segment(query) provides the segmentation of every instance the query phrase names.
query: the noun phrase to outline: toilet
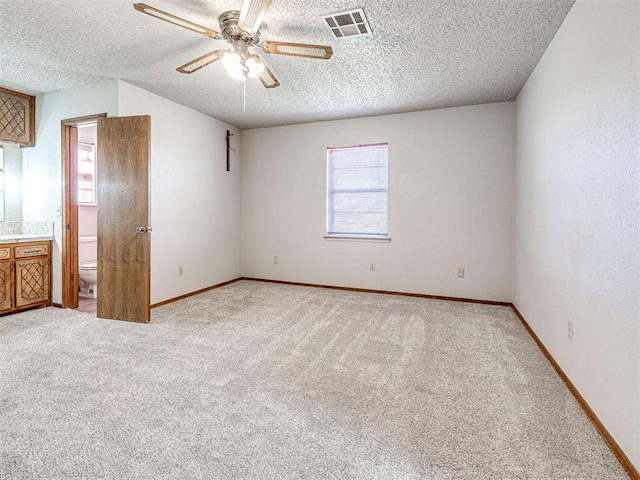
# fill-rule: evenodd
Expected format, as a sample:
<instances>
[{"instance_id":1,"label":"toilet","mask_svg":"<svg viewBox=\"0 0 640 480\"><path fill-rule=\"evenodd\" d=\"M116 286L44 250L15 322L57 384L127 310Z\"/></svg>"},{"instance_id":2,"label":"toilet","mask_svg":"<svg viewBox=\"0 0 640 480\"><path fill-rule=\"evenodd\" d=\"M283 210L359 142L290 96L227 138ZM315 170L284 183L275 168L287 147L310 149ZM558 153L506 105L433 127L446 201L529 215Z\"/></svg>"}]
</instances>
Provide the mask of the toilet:
<instances>
[{"instance_id":1,"label":"toilet","mask_svg":"<svg viewBox=\"0 0 640 480\"><path fill-rule=\"evenodd\" d=\"M97 298L97 237L79 237L78 250L80 289L79 295L84 298Z\"/></svg>"}]
</instances>

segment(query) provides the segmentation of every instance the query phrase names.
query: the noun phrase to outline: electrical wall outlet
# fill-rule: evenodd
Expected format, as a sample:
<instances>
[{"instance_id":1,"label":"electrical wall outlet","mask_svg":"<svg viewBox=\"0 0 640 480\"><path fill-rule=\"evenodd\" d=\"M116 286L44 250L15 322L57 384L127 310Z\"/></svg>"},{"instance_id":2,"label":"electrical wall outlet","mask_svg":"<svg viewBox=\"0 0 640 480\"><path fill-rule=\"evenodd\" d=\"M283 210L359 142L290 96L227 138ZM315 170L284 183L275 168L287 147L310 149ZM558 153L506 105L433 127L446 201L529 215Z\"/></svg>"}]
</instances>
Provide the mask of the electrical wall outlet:
<instances>
[{"instance_id":1,"label":"electrical wall outlet","mask_svg":"<svg viewBox=\"0 0 640 480\"><path fill-rule=\"evenodd\" d=\"M273 264L278 264L278 256L273 256Z\"/></svg>"},{"instance_id":2,"label":"electrical wall outlet","mask_svg":"<svg viewBox=\"0 0 640 480\"><path fill-rule=\"evenodd\" d=\"M460 267L457 270L457 277L462 278L464 277L465 273L465 269Z\"/></svg>"},{"instance_id":3,"label":"electrical wall outlet","mask_svg":"<svg viewBox=\"0 0 640 480\"><path fill-rule=\"evenodd\" d=\"M376 269L376 264L374 263L370 263L370 271L375 271Z\"/></svg>"},{"instance_id":4,"label":"electrical wall outlet","mask_svg":"<svg viewBox=\"0 0 640 480\"><path fill-rule=\"evenodd\" d=\"M573 333L574 327L573 322L569 320L567 326L568 326L567 331L567 335L570 340L573 340Z\"/></svg>"},{"instance_id":5,"label":"electrical wall outlet","mask_svg":"<svg viewBox=\"0 0 640 480\"><path fill-rule=\"evenodd\" d=\"M183 266L178 266L178 276L182 276L183 274Z\"/></svg>"}]
</instances>

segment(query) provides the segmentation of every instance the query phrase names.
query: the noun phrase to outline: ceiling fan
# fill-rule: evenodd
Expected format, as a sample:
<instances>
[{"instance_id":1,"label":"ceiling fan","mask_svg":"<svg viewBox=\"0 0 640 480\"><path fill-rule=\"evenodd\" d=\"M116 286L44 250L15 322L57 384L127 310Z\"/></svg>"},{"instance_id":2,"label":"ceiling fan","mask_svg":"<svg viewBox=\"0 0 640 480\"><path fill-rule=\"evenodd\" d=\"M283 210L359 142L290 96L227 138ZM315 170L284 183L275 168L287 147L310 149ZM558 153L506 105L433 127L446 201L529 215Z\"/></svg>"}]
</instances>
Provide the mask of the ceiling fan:
<instances>
[{"instance_id":1,"label":"ceiling fan","mask_svg":"<svg viewBox=\"0 0 640 480\"><path fill-rule=\"evenodd\" d=\"M331 46L269 41L260 42L260 27L272 0L244 0L242 9L224 12L219 17L221 33L142 3L133 4L134 8L141 12L216 40L225 40L231 45L231 49L218 49L201 56L177 68L180 73L191 74L221 59L228 76L234 79L244 81L248 78L258 78L265 88L275 88L281 84L260 57L248 50L254 47L259 48L266 53L320 59L328 59L334 54Z\"/></svg>"}]
</instances>

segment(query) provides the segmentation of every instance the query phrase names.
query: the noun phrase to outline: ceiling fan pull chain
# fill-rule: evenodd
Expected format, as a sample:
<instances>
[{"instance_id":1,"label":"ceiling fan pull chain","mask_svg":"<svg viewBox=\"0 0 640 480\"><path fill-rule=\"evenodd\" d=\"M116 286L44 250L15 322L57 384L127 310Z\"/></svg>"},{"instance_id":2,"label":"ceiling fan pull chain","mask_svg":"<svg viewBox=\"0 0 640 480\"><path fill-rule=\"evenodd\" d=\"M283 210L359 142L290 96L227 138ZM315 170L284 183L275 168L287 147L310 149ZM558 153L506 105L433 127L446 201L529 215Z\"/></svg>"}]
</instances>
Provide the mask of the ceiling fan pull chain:
<instances>
[{"instance_id":1,"label":"ceiling fan pull chain","mask_svg":"<svg viewBox=\"0 0 640 480\"><path fill-rule=\"evenodd\" d=\"M246 82L241 82L243 91L242 94L242 107L240 113L240 128L242 131L243 127L243 122L246 100Z\"/></svg>"}]
</instances>

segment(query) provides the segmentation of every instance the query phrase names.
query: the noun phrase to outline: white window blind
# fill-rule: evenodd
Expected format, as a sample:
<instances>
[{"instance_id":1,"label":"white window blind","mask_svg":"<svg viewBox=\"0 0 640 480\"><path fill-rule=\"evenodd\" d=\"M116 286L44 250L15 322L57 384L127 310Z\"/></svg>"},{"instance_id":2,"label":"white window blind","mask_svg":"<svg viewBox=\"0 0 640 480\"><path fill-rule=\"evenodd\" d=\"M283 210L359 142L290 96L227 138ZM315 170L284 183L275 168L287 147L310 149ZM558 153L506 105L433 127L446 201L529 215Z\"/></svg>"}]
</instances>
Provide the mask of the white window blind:
<instances>
[{"instance_id":1,"label":"white window blind","mask_svg":"<svg viewBox=\"0 0 640 480\"><path fill-rule=\"evenodd\" d=\"M328 201L327 235L388 236L388 144L378 144L331 148L327 148L328 166Z\"/></svg>"}]
</instances>

